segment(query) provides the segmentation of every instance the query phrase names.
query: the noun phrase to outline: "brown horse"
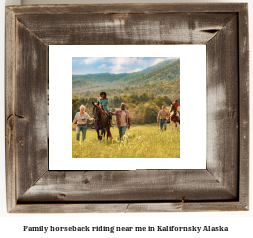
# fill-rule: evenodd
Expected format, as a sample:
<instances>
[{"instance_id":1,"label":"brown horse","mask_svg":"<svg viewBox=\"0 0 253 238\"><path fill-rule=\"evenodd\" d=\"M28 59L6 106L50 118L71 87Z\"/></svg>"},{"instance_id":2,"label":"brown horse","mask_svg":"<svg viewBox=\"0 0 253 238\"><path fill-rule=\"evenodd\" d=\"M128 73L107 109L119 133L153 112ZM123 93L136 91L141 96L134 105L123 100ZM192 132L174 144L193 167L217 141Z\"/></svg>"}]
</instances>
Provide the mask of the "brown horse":
<instances>
[{"instance_id":1,"label":"brown horse","mask_svg":"<svg viewBox=\"0 0 253 238\"><path fill-rule=\"evenodd\" d=\"M108 137L111 136L110 129L110 124L109 117L108 113L104 110L102 108L99 104L99 102L96 103L92 102L93 106L93 113L95 121L95 128L97 132L98 138L100 140L102 140L102 134L105 139L105 132L107 132L107 139L108 141ZM101 130L101 135L99 135L100 133Z\"/></svg>"},{"instance_id":2,"label":"brown horse","mask_svg":"<svg viewBox=\"0 0 253 238\"><path fill-rule=\"evenodd\" d=\"M179 126L180 119L179 114L175 105L175 103L173 103L171 104L170 113L170 120L169 118L168 123L171 123L171 128L173 132L174 128L176 129L174 130L178 130Z\"/></svg>"}]
</instances>

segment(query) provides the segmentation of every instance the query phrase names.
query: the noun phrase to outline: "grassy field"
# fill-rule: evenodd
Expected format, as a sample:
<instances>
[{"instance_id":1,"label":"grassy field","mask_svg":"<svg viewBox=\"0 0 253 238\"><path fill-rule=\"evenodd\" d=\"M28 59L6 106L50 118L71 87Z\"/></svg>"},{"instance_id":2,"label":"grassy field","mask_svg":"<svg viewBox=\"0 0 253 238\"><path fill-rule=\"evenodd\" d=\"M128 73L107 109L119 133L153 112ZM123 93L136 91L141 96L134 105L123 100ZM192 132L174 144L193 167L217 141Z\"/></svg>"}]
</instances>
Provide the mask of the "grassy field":
<instances>
[{"instance_id":1,"label":"grassy field","mask_svg":"<svg viewBox=\"0 0 253 238\"><path fill-rule=\"evenodd\" d=\"M167 125L167 131L163 132L160 131L157 124L148 124L146 125L132 125L130 129L126 131L126 133L122 141L119 140L118 128L115 126L111 130L114 140L109 139L104 141L98 141L96 131L93 129L87 129L86 140L83 142L76 142L76 133L73 128L72 135L72 157L75 158L180 158L180 131L171 131L170 124Z\"/></svg>"}]
</instances>

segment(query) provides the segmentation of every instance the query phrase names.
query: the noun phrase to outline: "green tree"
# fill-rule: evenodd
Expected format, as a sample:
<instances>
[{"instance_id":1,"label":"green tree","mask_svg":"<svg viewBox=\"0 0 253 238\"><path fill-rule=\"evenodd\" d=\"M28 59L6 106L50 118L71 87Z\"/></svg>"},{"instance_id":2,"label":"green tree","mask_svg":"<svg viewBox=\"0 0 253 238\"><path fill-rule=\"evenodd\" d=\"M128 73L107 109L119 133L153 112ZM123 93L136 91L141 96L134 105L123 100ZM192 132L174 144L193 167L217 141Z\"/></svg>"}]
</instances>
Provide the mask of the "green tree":
<instances>
[{"instance_id":1,"label":"green tree","mask_svg":"<svg viewBox=\"0 0 253 238\"><path fill-rule=\"evenodd\" d=\"M140 101L148 101L149 99L149 97L147 93L144 93L139 96Z\"/></svg>"},{"instance_id":2,"label":"green tree","mask_svg":"<svg viewBox=\"0 0 253 238\"><path fill-rule=\"evenodd\" d=\"M75 98L73 98L72 101L72 121L74 119L76 112L78 112L79 111L80 103L79 99Z\"/></svg>"},{"instance_id":3,"label":"green tree","mask_svg":"<svg viewBox=\"0 0 253 238\"><path fill-rule=\"evenodd\" d=\"M160 108L163 107L161 106L166 104L165 101L163 97L157 97L155 101L157 106Z\"/></svg>"},{"instance_id":4,"label":"green tree","mask_svg":"<svg viewBox=\"0 0 253 238\"><path fill-rule=\"evenodd\" d=\"M154 93L148 93L149 100L154 100L155 96L154 98Z\"/></svg>"},{"instance_id":5,"label":"green tree","mask_svg":"<svg viewBox=\"0 0 253 238\"><path fill-rule=\"evenodd\" d=\"M157 114L157 110L156 112L155 108L145 108L144 113L144 118L143 116L144 122L145 124L152 123L156 122Z\"/></svg>"}]
</instances>

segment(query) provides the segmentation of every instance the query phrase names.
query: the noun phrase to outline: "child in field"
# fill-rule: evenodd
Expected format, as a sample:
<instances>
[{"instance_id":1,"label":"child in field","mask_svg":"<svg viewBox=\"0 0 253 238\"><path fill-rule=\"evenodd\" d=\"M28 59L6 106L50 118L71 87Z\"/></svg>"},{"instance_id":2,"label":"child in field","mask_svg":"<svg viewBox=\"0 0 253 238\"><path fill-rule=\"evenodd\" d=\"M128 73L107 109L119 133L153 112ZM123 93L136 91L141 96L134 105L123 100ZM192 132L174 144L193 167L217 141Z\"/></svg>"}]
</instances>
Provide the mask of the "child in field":
<instances>
[{"instance_id":1,"label":"child in field","mask_svg":"<svg viewBox=\"0 0 253 238\"><path fill-rule=\"evenodd\" d=\"M106 92L101 92L100 95L101 96L100 103L102 107L109 115L110 122L110 126L113 127L112 122L112 115L108 113L109 109L108 102L108 100L106 96L107 96Z\"/></svg>"}]
</instances>

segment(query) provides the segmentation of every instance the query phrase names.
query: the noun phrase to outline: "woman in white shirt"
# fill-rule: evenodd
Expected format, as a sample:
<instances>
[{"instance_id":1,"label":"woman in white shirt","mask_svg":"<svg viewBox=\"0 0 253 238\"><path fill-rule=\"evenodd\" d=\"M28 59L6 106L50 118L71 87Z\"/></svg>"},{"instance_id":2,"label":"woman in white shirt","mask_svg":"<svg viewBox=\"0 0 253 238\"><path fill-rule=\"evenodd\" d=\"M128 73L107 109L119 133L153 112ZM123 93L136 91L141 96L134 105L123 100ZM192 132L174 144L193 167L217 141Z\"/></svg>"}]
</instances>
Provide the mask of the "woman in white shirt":
<instances>
[{"instance_id":1,"label":"woman in white shirt","mask_svg":"<svg viewBox=\"0 0 253 238\"><path fill-rule=\"evenodd\" d=\"M76 140L79 141L80 135L80 131L82 131L82 140L84 141L86 137L87 125L87 119L92 120L94 120L94 118L91 118L88 113L85 112L85 107L86 106L82 105L80 107L80 112L77 112L74 119L72 124L72 128L76 121L77 121L76 132Z\"/></svg>"}]
</instances>

